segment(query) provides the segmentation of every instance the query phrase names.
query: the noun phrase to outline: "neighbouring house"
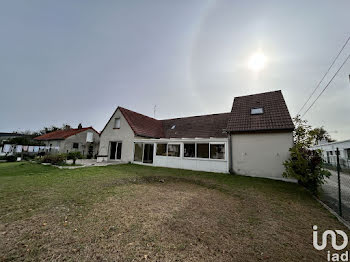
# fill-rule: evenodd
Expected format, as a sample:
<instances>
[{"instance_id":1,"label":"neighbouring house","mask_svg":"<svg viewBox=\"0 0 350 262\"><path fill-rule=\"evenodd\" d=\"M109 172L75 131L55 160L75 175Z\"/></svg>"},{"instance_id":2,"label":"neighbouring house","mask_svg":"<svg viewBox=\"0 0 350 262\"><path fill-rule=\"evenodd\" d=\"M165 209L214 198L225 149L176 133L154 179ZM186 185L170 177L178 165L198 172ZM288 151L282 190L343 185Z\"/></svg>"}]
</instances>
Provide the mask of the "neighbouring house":
<instances>
[{"instance_id":1,"label":"neighbouring house","mask_svg":"<svg viewBox=\"0 0 350 262\"><path fill-rule=\"evenodd\" d=\"M94 128L90 127L80 128L74 129L67 129L54 131L34 138L36 140L41 141L45 144L46 152L51 153L67 153L73 151L80 151L84 156L88 156L92 157L98 154L99 142L99 134Z\"/></svg>"},{"instance_id":2,"label":"neighbouring house","mask_svg":"<svg viewBox=\"0 0 350 262\"><path fill-rule=\"evenodd\" d=\"M13 138L26 136L25 134L11 133L4 132L0 132L0 144L5 143L9 140Z\"/></svg>"},{"instance_id":3,"label":"neighbouring house","mask_svg":"<svg viewBox=\"0 0 350 262\"><path fill-rule=\"evenodd\" d=\"M15 138L21 137L25 137L28 136L24 134L12 133L4 132L0 132L0 156L2 156L11 155L15 153L14 151L15 151L13 146L9 144L12 139Z\"/></svg>"},{"instance_id":4,"label":"neighbouring house","mask_svg":"<svg viewBox=\"0 0 350 262\"><path fill-rule=\"evenodd\" d=\"M338 147L339 153L339 157L340 165L344 167L350 168L350 140L339 141L333 142L329 142L322 140L323 141L319 141L318 145L311 147L312 150L318 150L318 149L322 151L322 157L325 162L332 165L336 166L337 162L337 158L336 151Z\"/></svg>"},{"instance_id":5,"label":"neighbouring house","mask_svg":"<svg viewBox=\"0 0 350 262\"><path fill-rule=\"evenodd\" d=\"M216 114L159 120L141 114L119 106L112 115L100 135L100 146L97 161L117 161L138 163L148 165L204 171L223 172L233 172L244 175L275 178L281 178L284 170L283 162L289 157L289 148L292 147L294 126L281 91L270 92L234 98L231 112Z\"/></svg>"}]
</instances>

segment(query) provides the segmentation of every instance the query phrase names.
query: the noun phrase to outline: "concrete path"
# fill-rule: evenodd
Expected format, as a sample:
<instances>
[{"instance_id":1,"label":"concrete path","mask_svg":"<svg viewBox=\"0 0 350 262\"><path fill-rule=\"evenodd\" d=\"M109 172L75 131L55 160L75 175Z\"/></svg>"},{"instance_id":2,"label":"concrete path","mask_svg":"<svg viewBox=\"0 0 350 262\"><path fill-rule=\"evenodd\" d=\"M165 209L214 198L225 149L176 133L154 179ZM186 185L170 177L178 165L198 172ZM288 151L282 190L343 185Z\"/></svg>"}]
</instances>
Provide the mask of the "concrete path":
<instances>
[{"instance_id":1,"label":"concrete path","mask_svg":"<svg viewBox=\"0 0 350 262\"><path fill-rule=\"evenodd\" d=\"M125 163L120 161L102 162L97 162L97 160L95 159L77 159L76 162L77 166L63 166L53 165L61 169L74 169L88 167L97 166L104 166L121 164ZM71 164L74 162L71 160L67 160L66 162L67 164ZM45 165L49 165L51 164L47 164ZM45 164L44 162L43 164Z\"/></svg>"},{"instance_id":2,"label":"concrete path","mask_svg":"<svg viewBox=\"0 0 350 262\"><path fill-rule=\"evenodd\" d=\"M335 211L338 212L339 208L338 207L338 176L336 171L330 170L331 176L327 179L325 183L322 187L322 190L320 198L329 206ZM341 189L343 215L346 220L350 221L350 174L340 173Z\"/></svg>"}]
</instances>

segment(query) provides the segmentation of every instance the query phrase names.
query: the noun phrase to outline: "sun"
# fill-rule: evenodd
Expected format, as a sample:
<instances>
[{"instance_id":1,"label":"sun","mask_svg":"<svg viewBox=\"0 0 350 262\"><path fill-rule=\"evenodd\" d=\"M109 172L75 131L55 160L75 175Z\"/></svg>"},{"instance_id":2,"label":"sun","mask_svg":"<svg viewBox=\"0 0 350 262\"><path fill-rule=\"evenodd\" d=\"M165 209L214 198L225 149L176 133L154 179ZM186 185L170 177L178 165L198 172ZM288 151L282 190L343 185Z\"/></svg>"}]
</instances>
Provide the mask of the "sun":
<instances>
[{"instance_id":1,"label":"sun","mask_svg":"<svg viewBox=\"0 0 350 262\"><path fill-rule=\"evenodd\" d=\"M248 66L250 69L251 70L255 72L259 72L265 68L267 61L267 57L261 52L256 52L251 56L249 61Z\"/></svg>"}]
</instances>

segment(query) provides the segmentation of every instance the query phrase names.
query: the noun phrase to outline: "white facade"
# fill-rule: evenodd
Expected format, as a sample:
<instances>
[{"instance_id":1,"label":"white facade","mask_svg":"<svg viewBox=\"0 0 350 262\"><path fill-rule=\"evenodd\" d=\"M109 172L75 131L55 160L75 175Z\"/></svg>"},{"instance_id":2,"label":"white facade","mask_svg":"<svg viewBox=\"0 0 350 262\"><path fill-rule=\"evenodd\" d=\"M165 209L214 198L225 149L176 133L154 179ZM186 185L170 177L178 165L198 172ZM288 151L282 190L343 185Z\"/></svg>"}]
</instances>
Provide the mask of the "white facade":
<instances>
[{"instance_id":1,"label":"white facade","mask_svg":"<svg viewBox=\"0 0 350 262\"><path fill-rule=\"evenodd\" d=\"M322 156L324 161L329 164L336 165L336 150L338 147L339 151L340 164L346 167L350 167L350 140L345 140L343 141L334 142L321 144L311 147L312 150L316 150L318 149L322 151Z\"/></svg>"},{"instance_id":2,"label":"white facade","mask_svg":"<svg viewBox=\"0 0 350 262\"><path fill-rule=\"evenodd\" d=\"M99 155L97 159L98 162L107 161L112 161L133 162L133 143L135 136L133 131L129 125L127 121L119 109L114 112L114 113L105 127L100 136L100 144ZM121 159L110 160L110 156L111 142L121 142L122 146L121 151ZM119 127L115 127L116 119Z\"/></svg>"},{"instance_id":3,"label":"white facade","mask_svg":"<svg viewBox=\"0 0 350 262\"><path fill-rule=\"evenodd\" d=\"M74 151L79 151L83 156L87 156L89 153L89 146L92 146L92 155L94 156L98 153L100 136L94 129L88 129L83 131L76 134L70 136L64 139L48 140L42 142L47 148L46 153L66 153Z\"/></svg>"},{"instance_id":4,"label":"white facade","mask_svg":"<svg viewBox=\"0 0 350 262\"><path fill-rule=\"evenodd\" d=\"M285 170L283 162L288 159L290 155L289 150L293 145L293 132L283 132L275 133L255 133L235 134L231 135L232 151L232 167L234 172L238 174L260 177L279 179L283 178L282 174Z\"/></svg>"}]
</instances>

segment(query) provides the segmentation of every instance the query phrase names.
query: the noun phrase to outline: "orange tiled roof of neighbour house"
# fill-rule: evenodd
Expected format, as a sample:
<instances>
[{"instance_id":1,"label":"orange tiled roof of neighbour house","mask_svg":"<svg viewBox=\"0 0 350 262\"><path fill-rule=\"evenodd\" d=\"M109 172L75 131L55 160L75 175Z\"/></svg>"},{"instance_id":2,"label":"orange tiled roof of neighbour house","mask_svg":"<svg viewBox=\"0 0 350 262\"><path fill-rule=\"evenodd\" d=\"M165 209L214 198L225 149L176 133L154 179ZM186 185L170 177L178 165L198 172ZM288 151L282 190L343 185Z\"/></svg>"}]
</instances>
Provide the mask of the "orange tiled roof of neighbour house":
<instances>
[{"instance_id":1,"label":"orange tiled roof of neighbour house","mask_svg":"<svg viewBox=\"0 0 350 262\"><path fill-rule=\"evenodd\" d=\"M86 128L77 129L73 129L59 130L48 133L34 138L36 140L59 140L66 139L66 138L79 133L90 129L93 130L98 133L98 132L91 127L84 127Z\"/></svg>"}]
</instances>

